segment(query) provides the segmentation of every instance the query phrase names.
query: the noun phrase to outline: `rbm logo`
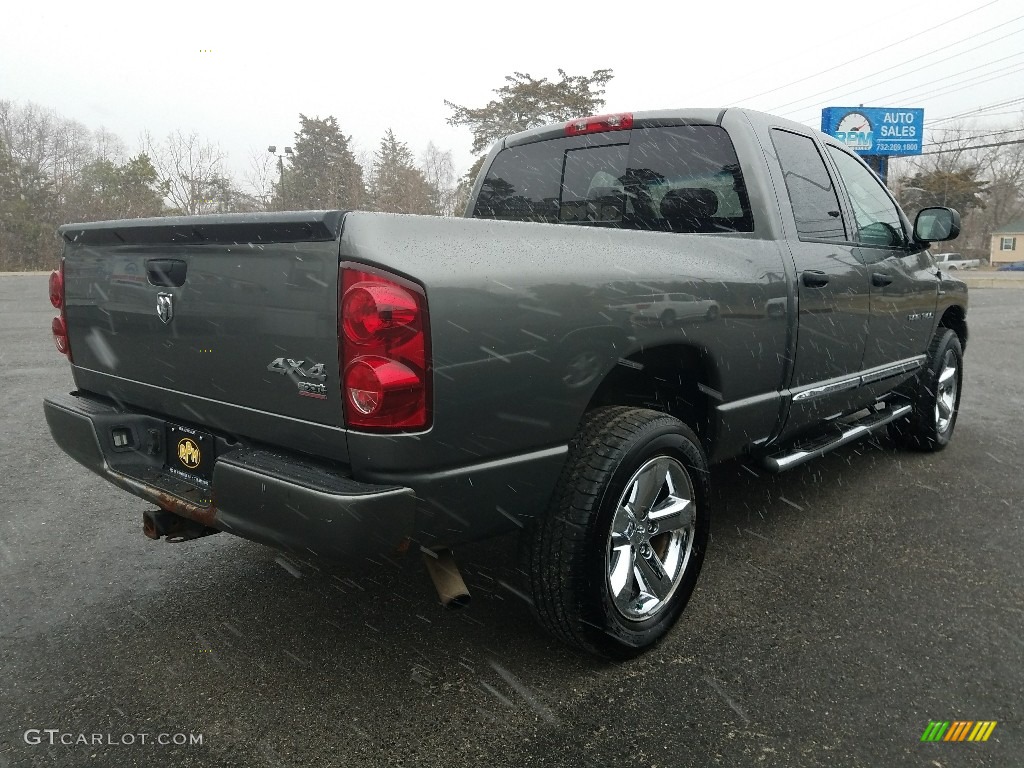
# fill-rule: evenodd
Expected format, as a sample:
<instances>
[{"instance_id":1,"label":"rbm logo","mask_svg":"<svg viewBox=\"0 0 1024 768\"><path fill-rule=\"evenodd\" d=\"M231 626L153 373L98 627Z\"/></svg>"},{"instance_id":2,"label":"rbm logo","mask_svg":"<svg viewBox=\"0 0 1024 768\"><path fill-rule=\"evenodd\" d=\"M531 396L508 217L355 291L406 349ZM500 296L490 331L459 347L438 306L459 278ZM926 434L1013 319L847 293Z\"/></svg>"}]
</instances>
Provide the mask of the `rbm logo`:
<instances>
[{"instance_id":1,"label":"rbm logo","mask_svg":"<svg viewBox=\"0 0 1024 768\"><path fill-rule=\"evenodd\" d=\"M940 741L955 742L970 741L979 742L988 740L997 724L997 721L930 721L921 737L921 742L936 742Z\"/></svg>"},{"instance_id":2,"label":"rbm logo","mask_svg":"<svg viewBox=\"0 0 1024 768\"><path fill-rule=\"evenodd\" d=\"M201 459L201 455L199 447L194 441L189 438L182 438L178 444L178 457L180 462L187 467L193 469L199 466Z\"/></svg>"}]
</instances>

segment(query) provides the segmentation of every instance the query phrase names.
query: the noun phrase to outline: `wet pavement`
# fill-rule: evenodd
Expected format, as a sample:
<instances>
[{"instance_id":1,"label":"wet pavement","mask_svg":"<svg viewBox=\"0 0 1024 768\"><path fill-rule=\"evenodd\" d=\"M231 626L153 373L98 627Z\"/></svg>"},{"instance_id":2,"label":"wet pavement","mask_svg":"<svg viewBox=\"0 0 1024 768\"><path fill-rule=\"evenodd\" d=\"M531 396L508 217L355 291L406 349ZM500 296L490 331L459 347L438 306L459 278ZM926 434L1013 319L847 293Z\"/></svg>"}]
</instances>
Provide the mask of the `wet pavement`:
<instances>
[{"instance_id":1,"label":"wet pavement","mask_svg":"<svg viewBox=\"0 0 1024 768\"><path fill-rule=\"evenodd\" d=\"M681 623L658 649L628 664L608 664L575 655L540 632L518 591L514 540L506 538L458 551L475 602L460 613L443 611L418 559L376 564L300 560L223 534L179 545L148 541L141 533L141 502L91 475L55 449L42 416L41 397L72 389L68 364L52 348L45 276L0 277L0 768L20 766L704 766L1008 766L1021 764L1024 691L1024 437L1024 291L993 288L972 292L964 400L953 445L936 456L898 452L884 437L847 448L777 478L738 462L714 469L713 541L697 591ZM999 723L986 743L920 743L931 720L993 720Z\"/></svg>"}]
</instances>

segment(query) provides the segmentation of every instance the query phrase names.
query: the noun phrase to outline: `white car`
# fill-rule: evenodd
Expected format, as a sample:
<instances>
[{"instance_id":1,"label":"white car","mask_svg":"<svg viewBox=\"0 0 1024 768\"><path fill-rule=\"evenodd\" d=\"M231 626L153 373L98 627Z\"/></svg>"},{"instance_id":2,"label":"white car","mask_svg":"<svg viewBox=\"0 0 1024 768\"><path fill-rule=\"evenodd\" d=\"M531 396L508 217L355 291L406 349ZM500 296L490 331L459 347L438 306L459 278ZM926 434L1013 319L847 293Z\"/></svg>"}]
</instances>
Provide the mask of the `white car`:
<instances>
[{"instance_id":1,"label":"white car","mask_svg":"<svg viewBox=\"0 0 1024 768\"><path fill-rule=\"evenodd\" d=\"M953 271L963 269L975 269L980 267L980 260L976 259L965 259L960 253L943 253L934 255L937 265L949 271Z\"/></svg>"},{"instance_id":2,"label":"white car","mask_svg":"<svg viewBox=\"0 0 1024 768\"><path fill-rule=\"evenodd\" d=\"M629 311L631 316L631 322L636 325L659 325L669 327L684 321L698 319L715 320L719 316L720 308L718 302L708 299L700 299L688 293L666 293L647 296L633 303L623 305L617 308Z\"/></svg>"}]
</instances>

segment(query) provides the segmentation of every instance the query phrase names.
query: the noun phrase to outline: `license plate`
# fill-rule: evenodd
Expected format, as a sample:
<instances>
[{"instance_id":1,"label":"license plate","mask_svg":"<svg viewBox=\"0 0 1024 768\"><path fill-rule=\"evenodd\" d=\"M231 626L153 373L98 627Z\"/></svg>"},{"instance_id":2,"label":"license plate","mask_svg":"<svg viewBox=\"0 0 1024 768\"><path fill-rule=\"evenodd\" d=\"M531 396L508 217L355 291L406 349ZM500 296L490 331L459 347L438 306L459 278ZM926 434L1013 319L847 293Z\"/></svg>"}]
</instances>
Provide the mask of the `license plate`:
<instances>
[{"instance_id":1,"label":"license plate","mask_svg":"<svg viewBox=\"0 0 1024 768\"><path fill-rule=\"evenodd\" d=\"M212 435L192 428L168 424L166 428L166 442L167 446L166 467L167 471L175 476L204 487L209 486L215 459L215 442Z\"/></svg>"}]
</instances>

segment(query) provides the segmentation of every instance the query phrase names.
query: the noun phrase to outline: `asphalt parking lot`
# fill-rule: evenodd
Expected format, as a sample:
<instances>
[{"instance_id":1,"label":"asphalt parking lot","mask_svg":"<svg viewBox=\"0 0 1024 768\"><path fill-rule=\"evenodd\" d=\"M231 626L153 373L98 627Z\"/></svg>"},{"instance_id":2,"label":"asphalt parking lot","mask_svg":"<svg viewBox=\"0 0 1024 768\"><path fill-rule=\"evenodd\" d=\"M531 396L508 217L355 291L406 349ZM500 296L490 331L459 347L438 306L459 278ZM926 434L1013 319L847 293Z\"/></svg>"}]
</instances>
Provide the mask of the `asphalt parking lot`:
<instances>
[{"instance_id":1,"label":"asphalt parking lot","mask_svg":"<svg viewBox=\"0 0 1024 768\"><path fill-rule=\"evenodd\" d=\"M72 389L68 365L52 348L45 276L0 277L0 768L27 766L737 766L1021 766L1024 681L1024 474L1020 469L1024 428L1024 289L989 288L972 291L964 398L954 443L939 455L899 453L883 436L776 477L737 462L715 468L713 543L696 593L680 625L660 647L632 663L609 664L575 656L542 634L516 590L514 542L500 539L458 553L475 601L462 612L443 611L417 558L379 565L299 561L224 534L178 545L149 541L140 533L143 503L89 474L54 448L42 416L42 397ZM990 720L999 723L986 743L921 743L921 734L931 720ZM153 744L159 734L201 736L203 744ZM100 734L102 744L60 744L65 736Z\"/></svg>"}]
</instances>

